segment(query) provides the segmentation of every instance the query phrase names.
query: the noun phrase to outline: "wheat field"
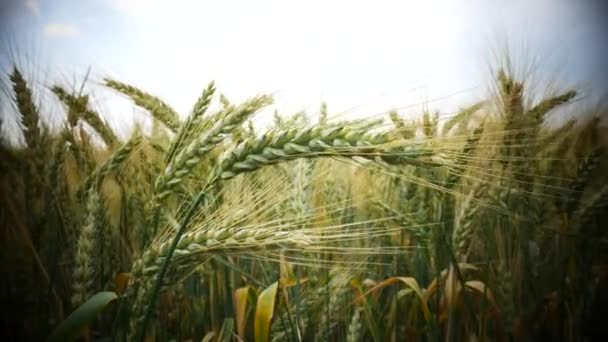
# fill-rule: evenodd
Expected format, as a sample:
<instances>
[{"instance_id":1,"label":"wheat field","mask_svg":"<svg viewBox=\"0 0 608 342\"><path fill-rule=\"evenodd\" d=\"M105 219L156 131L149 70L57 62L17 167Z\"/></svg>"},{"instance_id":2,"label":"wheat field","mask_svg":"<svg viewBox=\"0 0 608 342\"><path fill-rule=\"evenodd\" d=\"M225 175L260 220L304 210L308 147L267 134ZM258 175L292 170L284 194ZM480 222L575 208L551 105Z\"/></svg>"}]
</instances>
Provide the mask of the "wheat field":
<instances>
[{"instance_id":1,"label":"wheat field","mask_svg":"<svg viewBox=\"0 0 608 342\"><path fill-rule=\"evenodd\" d=\"M330 112L324 103L317 113L288 115L276 113L272 127L264 132L253 125L254 115L272 103L271 95L259 95L237 104L220 95L211 81L187 115L181 115L152 94L113 79L104 79L104 86L147 111L153 128L135 127L127 139L122 139L93 107L87 95L56 84L49 90L61 102L66 116L58 129L48 124L45 105L35 102L34 89L17 66L7 74L22 141L14 145L5 138L0 146L0 225L3 229L0 251L4 279L1 292L3 307L2 328L8 341L441 341L578 341L599 339L607 333L602 323L608 279L606 222L608 205L606 130L598 125L605 112L585 113L591 120L575 119L548 126L545 122L559 110L584 111L577 103L581 95L575 90L556 91L539 99L507 68L496 68L493 87L484 100L466 106L456 114L426 111L411 119L396 110L353 121Z\"/></svg>"}]
</instances>

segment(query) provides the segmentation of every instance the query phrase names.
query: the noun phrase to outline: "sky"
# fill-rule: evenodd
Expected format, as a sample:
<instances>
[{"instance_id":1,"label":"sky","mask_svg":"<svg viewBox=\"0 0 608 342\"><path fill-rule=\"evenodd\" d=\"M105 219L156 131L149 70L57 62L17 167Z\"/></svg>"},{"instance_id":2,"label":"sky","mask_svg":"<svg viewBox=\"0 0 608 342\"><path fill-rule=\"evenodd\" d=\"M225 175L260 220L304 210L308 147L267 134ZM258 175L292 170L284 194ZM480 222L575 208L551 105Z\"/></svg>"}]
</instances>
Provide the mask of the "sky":
<instances>
[{"instance_id":1,"label":"sky","mask_svg":"<svg viewBox=\"0 0 608 342\"><path fill-rule=\"evenodd\" d=\"M526 77L532 65L537 76L555 82L562 88L576 87L586 96L598 96L608 88L608 47L604 36L607 31L603 19L607 6L598 0L433 1L332 1L226 0L222 1L96 0L0 0L0 64L4 69L16 59L29 66L43 84L58 82L71 83L84 79L90 66L91 85L107 76L135 85L162 98L185 116L208 81L215 80L218 90L236 103L260 93L274 93L276 109L287 115L304 109L311 115L317 113L322 101L326 101L331 114L344 113L348 116L373 116L394 108L407 112L420 111L422 102L448 113L487 94L491 68L507 49ZM119 96L91 88L105 117L124 130L134 118L133 111Z\"/></svg>"}]
</instances>

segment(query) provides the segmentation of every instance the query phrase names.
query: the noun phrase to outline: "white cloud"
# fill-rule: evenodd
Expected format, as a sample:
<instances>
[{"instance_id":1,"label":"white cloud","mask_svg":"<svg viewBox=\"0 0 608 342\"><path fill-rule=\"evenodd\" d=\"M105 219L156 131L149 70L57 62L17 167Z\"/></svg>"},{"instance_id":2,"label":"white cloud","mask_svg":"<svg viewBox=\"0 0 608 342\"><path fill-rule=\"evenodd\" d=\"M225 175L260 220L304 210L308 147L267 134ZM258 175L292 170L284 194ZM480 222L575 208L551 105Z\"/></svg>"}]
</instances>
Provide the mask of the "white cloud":
<instances>
[{"instance_id":1,"label":"white cloud","mask_svg":"<svg viewBox=\"0 0 608 342\"><path fill-rule=\"evenodd\" d=\"M70 36L77 35L78 33L78 29L74 26L66 24L56 23L52 23L47 25L44 29L44 33L47 35L60 36Z\"/></svg>"},{"instance_id":2,"label":"white cloud","mask_svg":"<svg viewBox=\"0 0 608 342\"><path fill-rule=\"evenodd\" d=\"M33 14L38 15L40 14L40 5L38 0L25 0L25 4L26 6Z\"/></svg>"}]
</instances>

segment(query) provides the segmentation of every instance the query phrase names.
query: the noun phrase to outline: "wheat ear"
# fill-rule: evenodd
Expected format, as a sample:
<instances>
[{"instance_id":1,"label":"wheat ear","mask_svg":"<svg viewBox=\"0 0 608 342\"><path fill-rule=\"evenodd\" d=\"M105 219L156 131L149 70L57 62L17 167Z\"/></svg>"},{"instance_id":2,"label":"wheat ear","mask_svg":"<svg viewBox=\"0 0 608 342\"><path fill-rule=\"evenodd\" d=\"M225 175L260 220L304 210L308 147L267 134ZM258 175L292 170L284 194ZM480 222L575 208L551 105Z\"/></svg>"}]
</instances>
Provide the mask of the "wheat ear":
<instances>
[{"instance_id":1,"label":"wheat ear","mask_svg":"<svg viewBox=\"0 0 608 342\"><path fill-rule=\"evenodd\" d=\"M106 144L111 147L117 143L118 139L112 130L100 117L98 113L88 108L88 95L78 96L69 94L66 90L61 87L56 85L51 88L51 91L67 106L68 112L68 122L72 128L76 125L79 119L82 119L88 123L101 137Z\"/></svg>"},{"instance_id":2,"label":"wheat ear","mask_svg":"<svg viewBox=\"0 0 608 342\"><path fill-rule=\"evenodd\" d=\"M135 87L118 81L106 78L104 81L106 86L124 94L132 99L135 104L149 111L154 118L162 123L173 132L177 132L180 123L179 116L170 106L158 98Z\"/></svg>"},{"instance_id":3,"label":"wheat ear","mask_svg":"<svg viewBox=\"0 0 608 342\"><path fill-rule=\"evenodd\" d=\"M73 274L73 295L71 299L73 306L76 307L83 303L89 297L94 279L94 261L95 239L97 223L97 216L100 206L100 199L97 191L91 191L88 196L86 205L87 213L86 219L79 236L76 249L75 262Z\"/></svg>"}]
</instances>

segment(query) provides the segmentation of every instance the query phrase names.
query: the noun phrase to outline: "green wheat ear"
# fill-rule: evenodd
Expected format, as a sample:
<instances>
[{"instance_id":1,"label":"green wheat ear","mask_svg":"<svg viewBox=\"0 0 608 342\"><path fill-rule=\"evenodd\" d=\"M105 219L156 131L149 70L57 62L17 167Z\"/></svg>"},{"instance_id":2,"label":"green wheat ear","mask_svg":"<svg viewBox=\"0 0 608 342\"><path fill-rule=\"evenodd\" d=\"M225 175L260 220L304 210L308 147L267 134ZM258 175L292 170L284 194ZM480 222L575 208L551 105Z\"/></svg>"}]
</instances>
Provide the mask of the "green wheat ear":
<instances>
[{"instance_id":1,"label":"green wheat ear","mask_svg":"<svg viewBox=\"0 0 608 342\"><path fill-rule=\"evenodd\" d=\"M567 188L567 197L564 201L564 208L569 216L571 216L580 204L581 199L584 191L591 179L592 173L596 170L600 163L606 156L606 149L602 147L598 147L589 154L578 166L576 177L569 185Z\"/></svg>"},{"instance_id":2,"label":"green wheat ear","mask_svg":"<svg viewBox=\"0 0 608 342\"><path fill-rule=\"evenodd\" d=\"M205 120L204 116L210 104L215 92L215 85L212 80L196 102L191 113L188 117L185 122L181 124L175 138L173 139L165 160L165 164L167 165L172 162L178 150L189 143L195 133L204 133L205 128L212 125L212 118Z\"/></svg>"},{"instance_id":3,"label":"green wheat ear","mask_svg":"<svg viewBox=\"0 0 608 342\"><path fill-rule=\"evenodd\" d=\"M569 91L562 94L542 101L525 114L534 118L538 122L542 122L544 119L546 114L558 107L569 102L577 95L577 91Z\"/></svg>"},{"instance_id":4,"label":"green wheat ear","mask_svg":"<svg viewBox=\"0 0 608 342\"><path fill-rule=\"evenodd\" d=\"M467 124L472 116L476 113L485 105L485 100L460 110L457 114L450 118L443 126L442 131L444 135L448 133L453 127L458 126L462 127L462 126Z\"/></svg>"},{"instance_id":5,"label":"green wheat ear","mask_svg":"<svg viewBox=\"0 0 608 342\"><path fill-rule=\"evenodd\" d=\"M71 299L73 307L77 307L90 297L93 285L95 273L95 267L94 254L96 242L95 240L96 232L99 226L98 223L99 213L101 205L99 195L96 191L92 191L87 195L86 204L87 215L79 236L76 249L76 253L74 258L73 281L73 294Z\"/></svg>"},{"instance_id":6,"label":"green wheat ear","mask_svg":"<svg viewBox=\"0 0 608 342\"><path fill-rule=\"evenodd\" d=\"M399 115L396 111L392 111L389 113L389 117L395 126L396 129L401 137L405 139L411 139L415 137L415 130L411 127L407 127L404 120Z\"/></svg>"},{"instance_id":7,"label":"green wheat ear","mask_svg":"<svg viewBox=\"0 0 608 342\"><path fill-rule=\"evenodd\" d=\"M103 121L98 113L89 108L89 99L87 95L81 96L73 95L69 93L63 88L57 85L56 85L51 88L51 90L67 108L68 112L68 122L71 127L75 127L79 119L81 119L88 123L101 137L108 147L112 147L118 142L118 138L106 122Z\"/></svg>"},{"instance_id":8,"label":"green wheat ear","mask_svg":"<svg viewBox=\"0 0 608 342\"><path fill-rule=\"evenodd\" d=\"M322 102L320 107L319 122L318 121L319 126L324 126L327 124L328 120L328 111L327 104L326 102Z\"/></svg>"},{"instance_id":9,"label":"green wheat ear","mask_svg":"<svg viewBox=\"0 0 608 342\"><path fill-rule=\"evenodd\" d=\"M117 169L137 148L142 143L142 136L136 131L131 138L119 148L95 170L91 173L81 185L78 192L88 191L93 188L97 188L104 178Z\"/></svg>"},{"instance_id":10,"label":"green wheat ear","mask_svg":"<svg viewBox=\"0 0 608 342\"><path fill-rule=\"evenodd\" d=\"M31 148L39 145L40 134L39 124L40 116L34 101L31 89L28 86L26 81L18 69L15 66L10 76L10 79L13 85L13 90L18 109L21 116L22 123L25 129L24 133L26 144Z\"/></svg>"},{"instance_id":11,"label":"green wheat ear","mask_svg":"<svg viewBox=\"0 0 608 342\"><path fill-rule=\"evenodd\" d=\"M272 98L268 96L258 96L237 107L230 107L225 114L221 117L205 132L191 142L177 154L173 162L169 164L155 182L155 191L157 194L157 200L161 201L168 197L178 184L184 180L201 161L203 157L223 141L238 127L247 119L256 112L272 102Z\"/></svg>"},{"instance_id":12,"label":"green wheat ear","mask_svg":"<svg viewBox=\"0 0 608 342\"><path fill-rule=\"evenodd\" d=\"M179 116L170 106L158 98L135 87L118 81L106 78L104 81L106 86L124 94L132 99L135 104L147 110L154 118L162 123L173 132L177 132L180 123Z\"/></svg>"}]
</instances>

